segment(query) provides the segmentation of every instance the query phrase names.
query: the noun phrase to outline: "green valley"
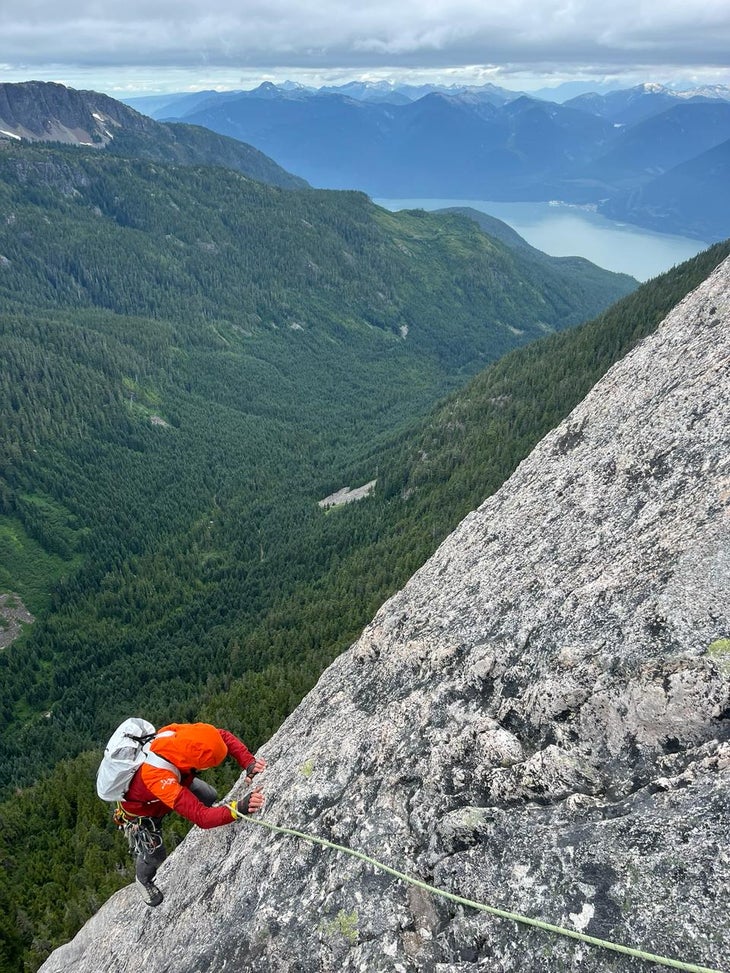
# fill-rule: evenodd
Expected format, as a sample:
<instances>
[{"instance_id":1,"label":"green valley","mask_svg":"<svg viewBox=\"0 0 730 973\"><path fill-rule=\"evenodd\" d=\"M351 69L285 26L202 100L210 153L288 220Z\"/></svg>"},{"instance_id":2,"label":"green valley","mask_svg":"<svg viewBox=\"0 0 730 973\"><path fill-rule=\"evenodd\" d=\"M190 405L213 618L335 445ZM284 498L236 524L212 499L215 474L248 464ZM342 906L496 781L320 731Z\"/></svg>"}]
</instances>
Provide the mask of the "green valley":
<instances>
[{"instance_id":1,"label":"green valley","mask_svg":"<svg viewBox=\"0 0 730 973\"><path fill-rule=\"evenodd\" d=\"M160 719L195 703L201 686L229 671L229 634L265 616L273 600L319 573L324 562L318 545L295 554L303 526L320 515L315 501L339 484L343 468L492 359L541 334L575 324L635 284L585 264L567 275L542 269L537 287L530 258L486 235L464 217L387 213L359 194L284 190L257 183L231 170L172 167L81 150L11 144L0 151L0 323L5 367L0 378L0 429L5 455L0 483L0 511L19 539L28 536L56 560L47 561L48 591L38 588L38 559L27 542L8 559L6 584L40 614L32 632L4 655L3 754L4 782L31 781L39 769L104 737L110 720L145 701ZM268 656L253 653L239 664L257 670ZM36 563L32 582L23 583L23 564Z\"/></svg>"}]
</instances>

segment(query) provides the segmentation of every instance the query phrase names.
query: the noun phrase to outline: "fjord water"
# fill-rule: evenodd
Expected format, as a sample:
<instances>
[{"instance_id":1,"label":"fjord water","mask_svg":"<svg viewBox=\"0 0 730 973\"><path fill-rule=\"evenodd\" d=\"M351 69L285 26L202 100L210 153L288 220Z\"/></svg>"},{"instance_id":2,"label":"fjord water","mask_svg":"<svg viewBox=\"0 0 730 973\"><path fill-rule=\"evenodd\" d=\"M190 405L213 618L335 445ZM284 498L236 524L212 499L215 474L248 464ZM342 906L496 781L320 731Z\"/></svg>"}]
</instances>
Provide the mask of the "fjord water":
<instances>
[{"instance_id":1,"label":"fjord water","mask_svg":"<svg viewBox=\"0 0 730 973\"><path fill-rule=\"evenodd\" d=\"M690 258L708 247L708 243L694 239L660 233L628 224L614 222L586 208L562 203L534 202L499 202L479 200L428 199L374 199L376 203L390 210L417 209L432 210L453 207L469 207L489 214L508 224L531 245L552 256L581 256L608 270L630 274L641 282L647 280Z\"/></svg>"}]
</instances>

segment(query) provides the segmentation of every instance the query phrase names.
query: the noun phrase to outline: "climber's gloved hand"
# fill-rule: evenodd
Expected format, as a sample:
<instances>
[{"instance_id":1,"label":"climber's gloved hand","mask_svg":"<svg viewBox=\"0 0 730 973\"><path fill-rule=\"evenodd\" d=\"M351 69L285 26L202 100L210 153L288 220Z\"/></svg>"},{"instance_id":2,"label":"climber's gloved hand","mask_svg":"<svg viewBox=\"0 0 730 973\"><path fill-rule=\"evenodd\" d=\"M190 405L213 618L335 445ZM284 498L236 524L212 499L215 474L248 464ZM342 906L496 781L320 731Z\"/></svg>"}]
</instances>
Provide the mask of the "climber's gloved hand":
<instances>
[{"instance_id":1,"label":"climber's gloved hand","mask_svg":"<svg viewBox=\"0 0 730 973\"><path fill-rule=\"evenodd\" d=\"M252 814L261 809L266 801L261 787L257 787L246 798L247 803L246 814Z\"/></svg>"},{"instance_id":2,"label":"climber's gloved hand","mask_svg":"<svg viewBox=\"0 0 730 973\"><path fill-rule=\"evenodd\" d=\"M264 771L267 765L265 759L256 757L246 768L246 782L250 783L253 777L258 774Z\"/></svg>"},{"instance_id":3,"label":"climber's gloved hand","mask_svg":"<svg viewBox=\"0 0 730 973\"><path fill-rule=\"evenodd\" d=\"M228 804L234 818L254 813L262 808L265 802L265 798L261 788L256 788L249 794L239 801L233 801Z\"/></svg>"}]
</instances>

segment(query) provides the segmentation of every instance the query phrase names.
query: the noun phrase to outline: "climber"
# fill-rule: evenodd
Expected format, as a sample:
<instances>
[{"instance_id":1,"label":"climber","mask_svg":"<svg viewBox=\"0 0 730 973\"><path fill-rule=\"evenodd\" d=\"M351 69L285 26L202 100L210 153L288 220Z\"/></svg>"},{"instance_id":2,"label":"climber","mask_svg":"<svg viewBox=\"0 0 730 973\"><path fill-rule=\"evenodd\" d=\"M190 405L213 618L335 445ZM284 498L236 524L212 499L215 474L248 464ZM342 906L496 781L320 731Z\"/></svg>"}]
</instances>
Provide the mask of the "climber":
<instances>
[{"instance_id":1,"label":"climber","mask_svg":"<svg viewBox=\"0 0 730 973\"><path fill-rule=\"evenodd\" d=\"M171 724L160 729L150 743L145 761L136 771L123 799L116 804L115 821L128 837L132 854L136 856L136 882L148 906L159 906L164 896L154 881L157 870L167 855L161 829L162 818L172 810L202 828L211 828L232 823L242 814L252 814L264 805L264 797L260 788L256 788L242 800L228 805L213 807L218 795L212 786L195 776L197 771L217 766L229 755L246 771L246 784L266 768L266 761L254 756L243 743L228 731L205 723L190 724Z\"/></svg>"}]
</instances>

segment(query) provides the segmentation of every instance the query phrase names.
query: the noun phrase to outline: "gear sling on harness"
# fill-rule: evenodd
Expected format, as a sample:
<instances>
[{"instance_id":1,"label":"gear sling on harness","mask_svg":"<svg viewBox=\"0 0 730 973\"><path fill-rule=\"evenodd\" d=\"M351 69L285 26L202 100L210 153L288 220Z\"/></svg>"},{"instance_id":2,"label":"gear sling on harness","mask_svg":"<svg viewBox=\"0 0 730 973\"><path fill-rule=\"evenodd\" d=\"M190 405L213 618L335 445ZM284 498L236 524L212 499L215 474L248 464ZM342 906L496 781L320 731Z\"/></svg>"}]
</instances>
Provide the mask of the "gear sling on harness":
<instances>
[{"instance_id":1,"label":"gear sling on harness","mask_svg":"<svg viewBox=\"0 0 730 973\"><path fill-rule=\"evenodd\" d=\"M113 815L114 824L123 831L128 841L130 853L134 856L140 855L145 856L153 856L162 848L163 839L159 826L159 821L153 818L143 817L130 814L124 810L120 803L118 803Z\"/></svg>"}]
</instances>

